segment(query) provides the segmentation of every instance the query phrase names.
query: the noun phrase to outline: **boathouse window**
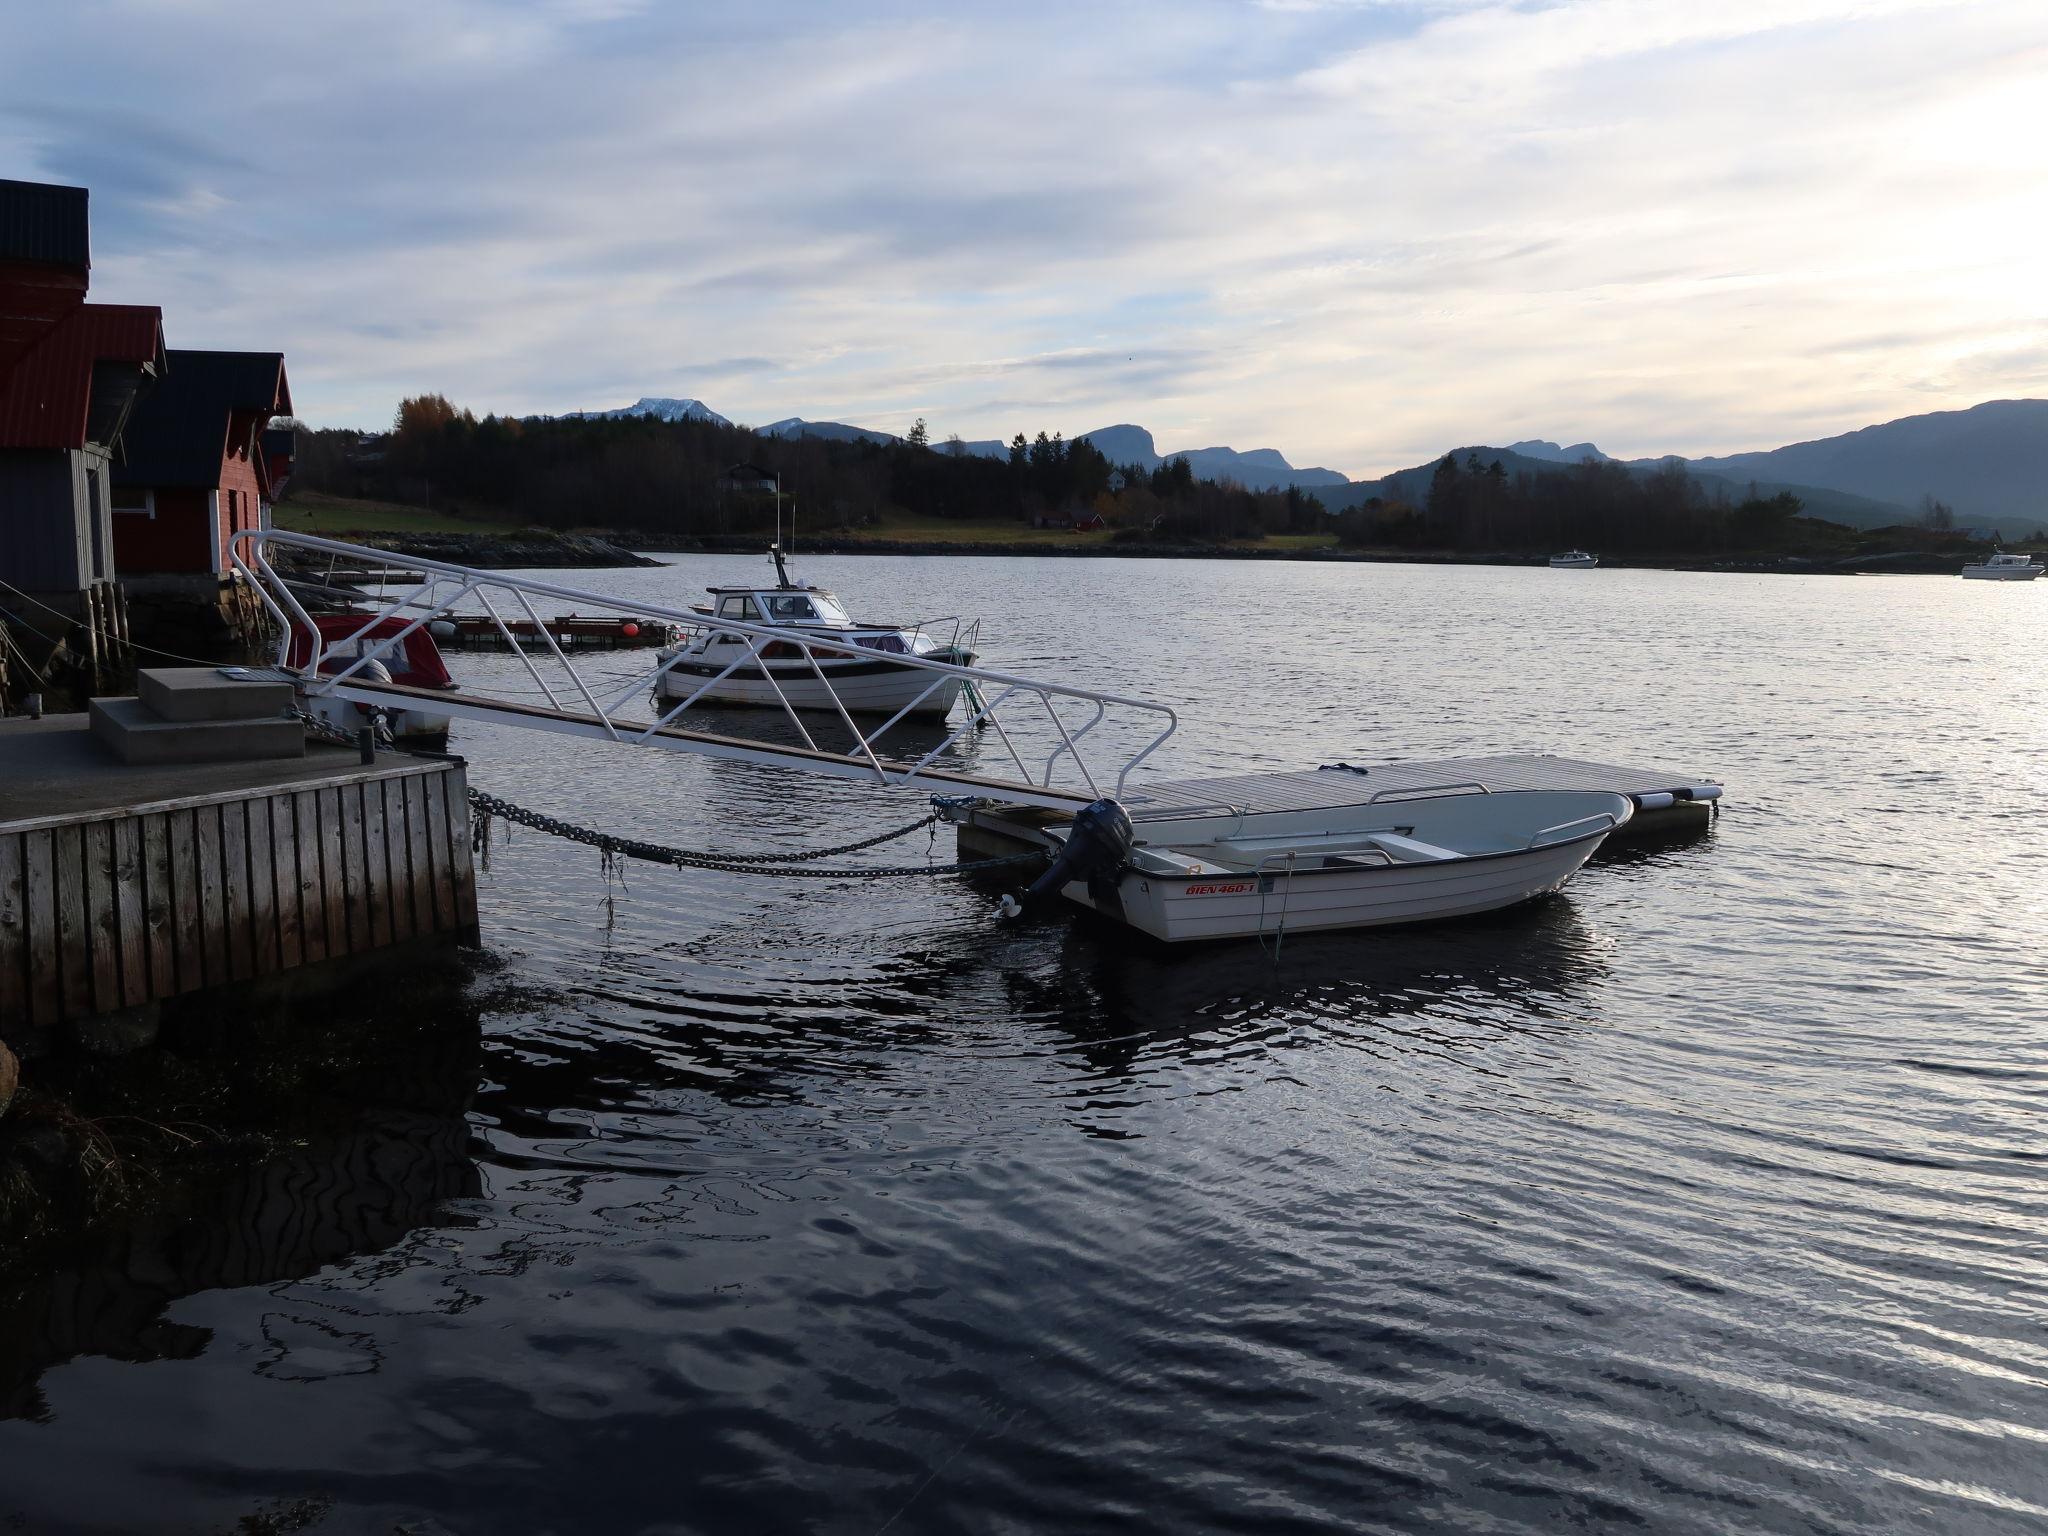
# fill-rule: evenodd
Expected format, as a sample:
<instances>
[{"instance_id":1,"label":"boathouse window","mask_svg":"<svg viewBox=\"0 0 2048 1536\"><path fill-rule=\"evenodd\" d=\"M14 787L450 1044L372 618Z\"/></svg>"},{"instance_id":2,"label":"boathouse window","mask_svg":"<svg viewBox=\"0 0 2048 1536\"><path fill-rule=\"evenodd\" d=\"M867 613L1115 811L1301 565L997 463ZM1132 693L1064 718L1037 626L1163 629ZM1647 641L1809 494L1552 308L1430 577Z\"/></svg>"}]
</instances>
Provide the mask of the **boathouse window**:
<instances>
[{"instance_id":1,"label":"boathouse window","mask_svg":"<svg viewBox=\"0 0 2048 1536\"><path fill-rule=\"evenodd\" d=\"M155 515L154 496L153 490L141 487L115 485L111 493L111 511L117 513L140 514L153 519Z\"/></svg>"}]
</instances>

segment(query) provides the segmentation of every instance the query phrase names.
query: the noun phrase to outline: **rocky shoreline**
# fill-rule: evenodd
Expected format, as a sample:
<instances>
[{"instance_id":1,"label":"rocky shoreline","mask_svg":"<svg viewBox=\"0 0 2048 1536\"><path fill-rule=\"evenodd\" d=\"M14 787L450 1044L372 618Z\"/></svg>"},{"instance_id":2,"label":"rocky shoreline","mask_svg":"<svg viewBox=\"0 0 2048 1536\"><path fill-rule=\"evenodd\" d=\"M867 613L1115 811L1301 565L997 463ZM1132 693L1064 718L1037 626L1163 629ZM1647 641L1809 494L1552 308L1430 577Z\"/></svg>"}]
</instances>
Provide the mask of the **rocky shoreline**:
<instances>
[{"instance_id":1,"label":"rocky shoreline","mask_svg":"<svg viewBox=\"0 0 2048 1536\"><path fill-rule=\"evenodd\" d=\"M526 530L515 533L385 533L352 535L350 540L397 555L486 569L644 567L658 567L665 562L649 558L607 538L593 535Z\"/></svg>"}]
</instances>

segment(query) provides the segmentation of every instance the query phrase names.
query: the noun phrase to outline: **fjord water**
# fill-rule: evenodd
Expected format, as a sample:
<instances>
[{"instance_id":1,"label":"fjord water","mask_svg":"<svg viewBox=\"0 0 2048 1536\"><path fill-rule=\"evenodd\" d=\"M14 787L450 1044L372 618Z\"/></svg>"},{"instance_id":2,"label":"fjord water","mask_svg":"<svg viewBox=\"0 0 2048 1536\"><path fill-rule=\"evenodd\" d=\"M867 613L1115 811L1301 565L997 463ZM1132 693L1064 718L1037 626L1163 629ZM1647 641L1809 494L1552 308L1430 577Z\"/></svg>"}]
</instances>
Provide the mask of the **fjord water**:
<instances>
[{"instance_id":1,"label":"fjord water","mask_svg":"<svg viewBox=\"0 0 2048 1536\"><path fill-rule=\"evenodd\" d=\"M237 1186L172 1249L244 1254L237 1233L293 1231L270 1258L191 1263L184 1281L108 1264L36 1325L51 1343L0 1421L0 1529L186 1532L289 1507L323 1532L1620 1530L2025 1532L2048 1528L2048 984L2045 980L2048 584L1406 566L876 557L801 561L863 614L979 613L991 663L1168 699L1184 720L1163 769L1205 771L1521 749L1666 765L1726 780L1729 802L1708 835L1597 861L1560 896L1496 917L1427 928L1170 953L1068 918L996 927L986 890L950 882L780 882L635 866L608 880L595 855L527 831L495 841L480 900L493 966L472 984L482 1054L439 1108L396 1110ZM917 814L916 797L504 730L459 727L474 784L540 810L678 845L753 850L833 843ZM556 580L672 603L761 562L679 556L673 569L559 574ZM457 674L515 678L508 658L462 657ZM867 858L922 857L924 835Z\"/></svg>"}]
</instances>

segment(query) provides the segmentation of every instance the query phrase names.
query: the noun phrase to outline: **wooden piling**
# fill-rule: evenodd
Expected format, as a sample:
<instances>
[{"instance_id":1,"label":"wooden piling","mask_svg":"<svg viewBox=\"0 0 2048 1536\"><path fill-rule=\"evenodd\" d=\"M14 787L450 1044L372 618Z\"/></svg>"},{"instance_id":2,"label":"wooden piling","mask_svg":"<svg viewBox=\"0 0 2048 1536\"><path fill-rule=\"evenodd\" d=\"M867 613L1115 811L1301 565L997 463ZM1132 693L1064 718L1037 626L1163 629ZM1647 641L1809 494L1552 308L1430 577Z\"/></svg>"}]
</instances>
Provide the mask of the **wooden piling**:
<instances>
[{"instance_id":1,"label":"wooden piling","mask_svg":"<svg viewBox=\"0 0 2048 1536\"><path fill-rule=\"evenodd\" d=\"M190 993L236 986L421 939L474 942L476 913L464 767L460 762L415 759L330 774L310 784L237 790L0 823L0 1036Z\"/></svg>"}]
</instances>

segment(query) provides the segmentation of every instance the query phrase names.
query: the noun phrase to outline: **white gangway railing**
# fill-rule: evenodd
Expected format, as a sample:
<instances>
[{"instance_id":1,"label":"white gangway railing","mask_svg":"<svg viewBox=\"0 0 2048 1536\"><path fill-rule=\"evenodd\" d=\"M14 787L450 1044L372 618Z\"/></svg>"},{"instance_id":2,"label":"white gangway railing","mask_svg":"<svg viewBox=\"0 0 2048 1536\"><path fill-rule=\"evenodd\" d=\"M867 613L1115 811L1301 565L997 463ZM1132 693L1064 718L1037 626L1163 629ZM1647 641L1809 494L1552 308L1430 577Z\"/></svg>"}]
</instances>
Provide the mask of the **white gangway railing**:
<instances>
[{"instance_id":1,"label":"white gangway railing","mask_svg":"<svg viewBox=\"0 0 2048 1536\"><path fill-rule=\"evenodd\" d=\"M820 630L732 620L694 609L647 604L500 572L402 556L422 580L402 587L386 585L370 600L379 606L339 639L329 640L293 590L295 579L272 562L272 551L300 550L384 565L391 553L282 529L240 531L231 540L230 559L282 626L276 660L308 698L332 698L698 754L1066 810L1107 795L1120 795L1131 772L1163 744L1178 725L1173 709L1157 702L909 654L885 653L890 664L931 674L930 686L890 717L865 728L845 705L819 657L877 660L878 652ZM473 616L480 607L547 703L493 697L486 682L446 692L405 688L369 672L371 662L399 653L410 634L448 615ZM677 640L622 685L615 671L600 679L578 668L578 656L558 642L533 600L562 600L668 624ZM769 681L802 747L688 728L680 723L691 708L717 704L711 691L743 667ZM712 629L748 642L730 663L672 704L657 692L690 637ZM947 719L944 738L915 757L895 755L890 738L949 678L971 683L958 725ZM770 645L796 647L832 705L824 711L794 707L762 656ZM1007 759L1005 773L990 776L941 759L984 727L991 728ZM846 751L821 747L804 714L836 716L853 743ZM307 637L306 661L293 668L294 634ZM522 622L532 625L531 649L512 628ZM404 621L392 634L371 637L390 618ZM600 652L614 670L621 651Z\"/></svg>"}]
</instances>

